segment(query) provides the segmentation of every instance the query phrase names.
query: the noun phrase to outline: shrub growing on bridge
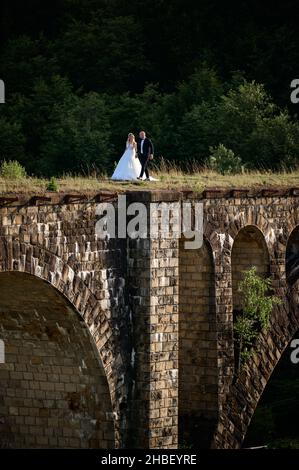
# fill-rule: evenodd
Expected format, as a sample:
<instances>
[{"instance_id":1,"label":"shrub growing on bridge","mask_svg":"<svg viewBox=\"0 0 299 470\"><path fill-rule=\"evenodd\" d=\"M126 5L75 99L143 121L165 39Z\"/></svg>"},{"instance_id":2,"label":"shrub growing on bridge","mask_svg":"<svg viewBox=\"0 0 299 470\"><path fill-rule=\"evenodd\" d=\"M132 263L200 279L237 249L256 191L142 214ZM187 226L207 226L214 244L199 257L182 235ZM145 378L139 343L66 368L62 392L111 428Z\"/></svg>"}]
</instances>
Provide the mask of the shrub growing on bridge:
<instances>
[{"instance_id":1,"label":"shrub growing on bridge","mask_svg":"<svg viewBox=\"0 0 299 470\"><path fill-rule=\"evenodd\" d=\"M21 179L26 177L26 173L25 169L19 162L14 160L12 161L8 161L4 160L1 165L0 170L0 176L7 179Z\"/></svg>"},{"instance_id":2,"label":"shrub growing on bridge","mask_svg":"<svg viewBox=\"0 0 299 470\"><path fill-rule=\"evenodd\" d=\"M242 301L242 311L237 317L234 326L234 332L239 351L239 366L251 355L253 342L261 330L269 325L271 315L274 305L281 302L279 298L273 295L268 295L271 288L271 278L261 278L257 273L255 265L253 267L244 272L244 279L238 284L238 291L240 292Z\"/></svg>"},{"instance_id":3,"label":"shrub growing on bridge","mask_svg":"<svg viewBox=\"0 0 299 470\"><path fill-rule=\"evenodd\" d=\"M210 147L210 152L211 154L208 160L208 165L211 169L216 171L222 174L236 174L241 172L243 168L241 158L234 154L234 153L231 149L227 149L223 144L220 144L216 147Z\"/></svg>"}]
</instances>

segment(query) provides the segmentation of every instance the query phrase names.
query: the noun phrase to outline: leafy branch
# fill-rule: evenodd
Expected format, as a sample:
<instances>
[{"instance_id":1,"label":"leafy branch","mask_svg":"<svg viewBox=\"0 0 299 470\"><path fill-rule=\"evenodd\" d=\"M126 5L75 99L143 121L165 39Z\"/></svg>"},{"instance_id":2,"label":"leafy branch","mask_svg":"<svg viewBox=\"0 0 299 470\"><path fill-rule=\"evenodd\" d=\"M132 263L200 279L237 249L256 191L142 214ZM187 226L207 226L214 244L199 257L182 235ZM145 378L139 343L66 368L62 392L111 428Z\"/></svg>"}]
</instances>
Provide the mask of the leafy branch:
<instances>
[{"instance_id":1,"label":"leafy branch","mask_svg":"<svg viewBox=\"0 0 299 470\"><path fill-rule=\"evenodd\" d=\"M272 311L275 304L282 303L278 297L269 294L272 288L271 285L272 283L270 278L263 278L258 275L255 266L244 272L244 279L238 284L238 291L241 295L243 308L237 317L234 326L234 332L235 338L239 351L239 359L238 370L243 362L252 354L252 346L255 339L262 329L269 326Z\"/></svg>"}]
</instances>

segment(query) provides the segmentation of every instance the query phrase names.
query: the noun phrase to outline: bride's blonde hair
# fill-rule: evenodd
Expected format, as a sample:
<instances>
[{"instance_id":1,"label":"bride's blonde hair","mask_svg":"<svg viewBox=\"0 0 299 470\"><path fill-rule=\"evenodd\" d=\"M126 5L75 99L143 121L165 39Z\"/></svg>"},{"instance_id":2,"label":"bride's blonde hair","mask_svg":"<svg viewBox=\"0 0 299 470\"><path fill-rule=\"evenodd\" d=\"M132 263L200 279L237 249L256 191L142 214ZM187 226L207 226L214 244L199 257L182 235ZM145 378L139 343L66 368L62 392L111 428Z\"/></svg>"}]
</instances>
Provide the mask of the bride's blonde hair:
<instances>
[{"instance_id":1,"label":"bride's blonde hair","mask_svg":"<svg viewBox=\"0 0 299 470\"><path fill-rule=\"evenodd\" d=\"M137 146L135 138L135 135L134 134L130 132L128 135L127 142L128 145L129 143L129 139L132 135L133 138L132 143L135 148Z\"/></svg>"}]
</instances>

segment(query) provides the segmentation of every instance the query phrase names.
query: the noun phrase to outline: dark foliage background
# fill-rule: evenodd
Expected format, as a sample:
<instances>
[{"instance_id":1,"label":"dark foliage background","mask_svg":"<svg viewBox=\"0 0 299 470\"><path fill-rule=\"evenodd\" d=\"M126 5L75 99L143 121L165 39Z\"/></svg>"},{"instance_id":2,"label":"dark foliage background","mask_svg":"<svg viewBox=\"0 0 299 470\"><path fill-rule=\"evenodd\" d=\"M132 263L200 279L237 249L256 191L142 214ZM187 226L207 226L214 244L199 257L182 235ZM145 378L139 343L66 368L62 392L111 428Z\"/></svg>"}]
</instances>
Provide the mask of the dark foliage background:
<instances>
[{"instance_id":1,"label":"dark foliage background","mask_svg":"<svg viewBox=\"0 0 299 470\"><path fill-rule=\"evenodd\" d=\"M145 128L154 140L157 155L178 162L183 166L191 159L204 164L212 148L222 144L233 151L248 168L258 167L279 168L284 165L289 168L298 164L299 130L296 105L290 103L290 81L298 76L299 53L298 16L299 9L295 0L274 3L257 1L220 2L213 0L29 0L23 2L13 0L1 0L1 21L0 76L6 83L6 104L0 107L0 159L17 159L33 174L55 175L65 172L87 172L94 168L109 172L122 153L127 133Z\"/></svg>"}]
</instances>

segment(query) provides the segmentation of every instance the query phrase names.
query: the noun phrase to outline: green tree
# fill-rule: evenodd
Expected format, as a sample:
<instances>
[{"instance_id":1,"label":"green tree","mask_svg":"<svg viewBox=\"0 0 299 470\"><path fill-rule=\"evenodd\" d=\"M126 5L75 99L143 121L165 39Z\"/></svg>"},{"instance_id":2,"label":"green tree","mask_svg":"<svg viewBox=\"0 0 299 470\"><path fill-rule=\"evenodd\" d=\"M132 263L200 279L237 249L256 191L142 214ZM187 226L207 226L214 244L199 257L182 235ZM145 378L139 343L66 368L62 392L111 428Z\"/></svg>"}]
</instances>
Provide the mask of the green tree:
<instances>
[{"instance_id":1,"label":"green tree","mask_svg":"<svg viewBox=\"0 0 299 470\"><path fill-rule=\"evenodd\" d=\"M165 124L166 112L164 105L164 97L159 91L157 85L148 84L145 88L143 92L132 96L128 92L119 96L105 96L106 105L109 110L109 114L111 125L111 134L113 142L116 144L116 151L118 156L123 151L128 132L134 132L137 138L140 130L145 130L149 137L153 138L157 152L160 152L163 140L163 133L166 128Z\"/></svg>"},{"instance_id":2,"label":"green tree","mask_svg":"<svg viewBox=\"0 0 299 470\"><path fill-rule=\"evenodd\" d=\"M1 75L5 80L9 87L9 97L14 93L20 93L24 95L31 93L33 86L37 80L47 80L53 75L59 74L59 67L56 59L49 50L50 44L42 34L38 39L33 39L25 35L21 35L8 41L0 56L0 63Z\"/></svg>"},{"instance_id":3,"label":"green tree","mask_svg":"<svg viewBox=\"0 0 299 470\"><path fill-rule=\"evenodd\" d=\"M219 146L210 148L211 155L207 161L209 167L214 170L222 174L234 174L238 173L242 171L242 162L240 157L236 156L232 150L226 148L223 144L219 144Z\"/></svg>"},{"instance_id":4,"label":"green tree","mask_svg":"<svg viewBox=\"0 0 299 470\"><path fill-rule=\"evenodd\" d=\"M216 146L223 141L220 138L224 137L220 129L216 120L217 112L216 113L217 105L203 101L201 104L196 104L183 116L181 125L179 127L178 132L180 137L181 147L178 149L180 161L185 161L193 159L203 164L208 155L210 146ZM226 141L225 145L229 146Z\"/></svg>"},{"instance_id":5,"label":"green tree","mask_svg":"<svg viewBox=\"0 0 299 470\"><path fill-rule=\"evenodd\" d=\"M20 123L16 121L11 123L6 117L0 117L0 137L1 147L0 156L0 160L18 160L23 161L25 156L25 137Z\"/></svg>"},{"instance_id":6,"label":"green tree","mask_svg":"<svg viewBox=\"0 0 299 470\"><path fill-rule=\"evenodd\" d=\"M285 110L274 116L258 119L256 128L252 134L252 140L254 151L258 153L261 162L268 168L278 168L283 167L289 170L298 166L299 160L298 141L299 143L299 126L297 122L291 120L289 113Z\"/></svg>"},{"instance_id":7,"label":"green tree","mask_svg":"<svg viewBox=\"0 0 299 470\"><path fill-rule=\"evenodd\" d=\"M71 102L67 102L60 104L56 104L53 111L51 123L47 127L42 137L41 148L41 158L38 165L44 175L58 175L65 172L76 173L85 173L94 170L103 172L112 166L111 156L113 155L113 148L110 137L110 127L108 115L105 102L97 93L91 92L81 97L73 96Z\"/></svg>"},{"instance_id":8,"label":"green tree","mask_svg":"<svg viewBox=\"0 0 299 470\"><path fill-rule=\"evenodd\" d=\"M64 104L65 108L70 103L71 105L74 95L70 82L66 79L59 76L51 76L47 80L41 79L37 79L33 85L31 92L26 95L18 93L13 94L3 111L10 122L17 122L24 135L23 144L24 150L20 156L14 154L11 158L18 159L25 166L28 173L41 174L41 168L39 168L41 143L44 134L56 117L53 113L55 106ZM6 133L6 139L11 141L13 147L18 140L18 133L14 135L3 129Z\"/></svg>"},{"instance_id":9,"label":"green tree","mask_svg":"<svg viewBox=\"0 0 299 470\"><path fill-rule=\"evenodd\" d=\"M230 149L241 158L245 165L252 168L264 167L274 169L280 167L285 158L294 165L298 164L298 155L295 142L298 140L299 124L291 120L287 111L282 112L273 102L263 85L245 81L222 95L219 99L212 103L204 101L200 104L196 104L184 115L180 129L181 138L182 142L187 142L186 151L181 154L182 159L190 158L191 148L196 159L203 161L208 154L209 147L216 147L221 144Z\"/></svg>"}]
</instances>

